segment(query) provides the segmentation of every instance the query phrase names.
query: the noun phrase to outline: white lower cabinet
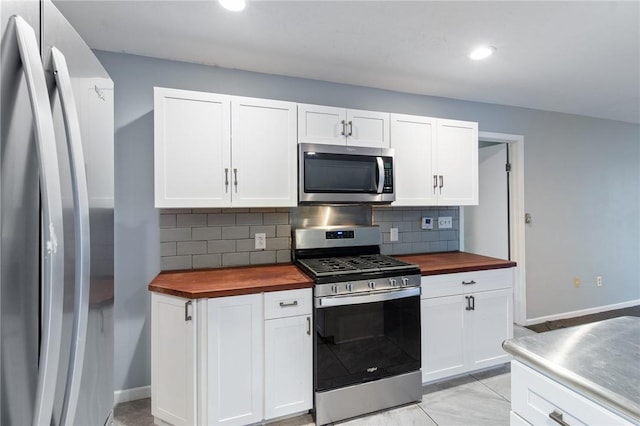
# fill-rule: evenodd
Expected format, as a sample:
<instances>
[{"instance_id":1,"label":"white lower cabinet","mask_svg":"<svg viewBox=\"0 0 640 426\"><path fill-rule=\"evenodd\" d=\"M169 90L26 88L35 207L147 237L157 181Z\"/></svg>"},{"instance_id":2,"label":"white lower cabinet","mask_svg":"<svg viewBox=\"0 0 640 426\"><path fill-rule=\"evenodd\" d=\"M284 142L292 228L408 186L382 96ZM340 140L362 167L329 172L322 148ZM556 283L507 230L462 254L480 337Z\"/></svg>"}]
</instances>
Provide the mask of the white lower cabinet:
<instances>
[{"instance_id":1,"label":"white lower cabinet","mask_svg":"<svg viewBox=\"0 0 640 426\"><path fill-rule=\"evenodd\" d=\"M195 307L193 301L187 299L153 292L152 296L151 343L151 412L154 417L174 425L196 425L196 329L193 319L195 315Z\"/></svg>"},{"instance_id":2,"label":"white lower cabinet","mask_svg":"<svg viewBox=\"0 0 640 426\"><path fill-rule=\"evenodd\" d=\"M513 269L507 269L428 276L422 278L421 322L422 332L422 379L424 383L475 370L508 362L511 358L502 348L502 342L512 337L513 331L512 295Z\"/></svg>"},{"instance_id":3,"label":"white lower cabinet","mask_svg":"<svg viewBox=\"0 0 640 426\"><path fill-rule=\"evenodd\" d=\"M312 408L312 289L302 289L205 299L191 300L152 292L152 413L157 421L175 425L237 425L250 424L307 411Z\"/></svg>"},{"instance_id":4,"label":"white lower cabinet","mask_svg":"<svg viewBox=\"0 0 640 426\"><path fill-rule=\"evenodd\" d=\"M207 381L208 419L207 423L211 425L236 424L248 424L260 421L263 417L263 315L262 294L247 295L215 298L209 299L207 306L208 313L207 328L208 377Z\"/></svg>"},{"instance_id":5,"label":"white lower cabinet","mask_svg":"<svg viewBox=\"0 0 640 426\"><path fill-rule=\"evenodd\" d=\"M556 425L560 424L579 425L630 425L634 424L599 404L557 381L554 380L518 361L514 360L511 365L511 425Z\"/></svg>"},{"instance_id":6,"label":"white lower cabinet","mask_svg":"<svg viewBox=\"0 0 640 426\"><path fill-rule=\"evenodd\" d=\"M265 419L272 419L295 413L306 411L312 408L312 352L311 313L307 315L273 319L265 321Z\"/></svg>"}]
</instances>

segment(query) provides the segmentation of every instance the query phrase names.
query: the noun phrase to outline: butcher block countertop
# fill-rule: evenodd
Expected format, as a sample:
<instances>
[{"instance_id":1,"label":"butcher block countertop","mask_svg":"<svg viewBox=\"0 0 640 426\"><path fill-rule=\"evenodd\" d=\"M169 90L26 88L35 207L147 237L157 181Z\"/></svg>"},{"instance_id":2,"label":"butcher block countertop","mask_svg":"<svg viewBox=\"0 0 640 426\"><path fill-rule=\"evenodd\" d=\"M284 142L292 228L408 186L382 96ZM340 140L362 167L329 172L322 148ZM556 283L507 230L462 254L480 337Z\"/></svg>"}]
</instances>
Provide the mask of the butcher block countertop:
<instances>
[{"instance_id":1,"label":"butcher block countertop","mask_svg":"<svg viewBox=\"0 0 640 426\"><path fill-rule=\"evenodd\" d=\"M230 296L292 289L311 288L314 281L292 264L277 264L279 265L249 266L202 270L162 272L149 284L148 290L191 299ZM516 266L515 262L462 252L417 254L394 256L399 259L419 266L423 275L431 275L504 268L508 268Z\"/></svg>"},{"instance_id":2,"label":"butcher block countertop","mask_svg":"<svg viewBox=\"0 0 640 426\"><path fill-rule=\"evenodd\" d=\"M442 253L414 254L393 256L403 261L416 264L420 267L423 276L430 275L485 270L516 267L516 262L484 256L463 252L444 252Z\"/></svg>"},{"instance_id":3,"label":"butcher block countertop","mask_svg":"<svg viewBox=\"0 0 640 426\"><path fill-rule=\"evenodd\" d=\"M171 272L160 273L149 285L149 290L162 293L191 299L230 296L284 290L311 288L313 284L313 280L292 264L279 264L277 265L251 266L215 269Z\"/></svg>"}]
</instances>

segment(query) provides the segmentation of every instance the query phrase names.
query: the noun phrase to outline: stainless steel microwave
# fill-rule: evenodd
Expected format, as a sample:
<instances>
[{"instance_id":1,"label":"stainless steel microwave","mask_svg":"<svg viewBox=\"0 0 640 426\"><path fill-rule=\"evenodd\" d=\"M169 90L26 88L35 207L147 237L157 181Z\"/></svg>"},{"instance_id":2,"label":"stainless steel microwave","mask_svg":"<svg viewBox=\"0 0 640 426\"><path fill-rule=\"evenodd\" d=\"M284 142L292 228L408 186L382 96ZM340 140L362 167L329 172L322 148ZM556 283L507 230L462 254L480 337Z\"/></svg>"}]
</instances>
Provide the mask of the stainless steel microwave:
<instances>
[{"instance_id":1,"label":"stainless steel microwave","mask_svg":"<svg viewBox=\"0 0 640 426\"><path fill-rule=\"evenodd\" d=\"M310 144L300 143L299 148L299 204L329 204L370 203L381 204L395 202L394 181L394 150L389 148L373 148L338 145Z\"/></svg>"}]
</instances>

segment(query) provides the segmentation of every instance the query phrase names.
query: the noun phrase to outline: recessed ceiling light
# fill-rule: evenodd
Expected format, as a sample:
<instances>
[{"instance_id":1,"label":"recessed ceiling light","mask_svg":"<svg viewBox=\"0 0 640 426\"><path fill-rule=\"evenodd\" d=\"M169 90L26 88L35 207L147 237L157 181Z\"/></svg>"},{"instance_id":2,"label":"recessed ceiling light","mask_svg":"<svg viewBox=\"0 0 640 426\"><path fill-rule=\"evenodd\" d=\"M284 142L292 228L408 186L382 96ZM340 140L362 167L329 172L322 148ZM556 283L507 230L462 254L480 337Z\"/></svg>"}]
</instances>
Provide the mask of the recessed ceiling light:
<instances>
[{"instance_id":1,"label":"recessed ceiling light","mask_svg":"<svg viewBox=\"0 0 640 426\"><path fill-rule=\"evenodd\" d=\"M492 46L480 46L472 51L469 55L469 58L473 60L480 60L485 59L492 55L492 54L496 52L496 48Z\"/></svg>"},{"instance_id":2,"label":"recessed ceiling light","mask_svg":"<svg viewBox=\"0 0 640 426\"><path fill-rule=\"evenodd\" d=\"M244 10L246 6L245 0L218 0L221 5L221 6L230 11L234 11L235 12Z\"/></svg>"}]
</instances>

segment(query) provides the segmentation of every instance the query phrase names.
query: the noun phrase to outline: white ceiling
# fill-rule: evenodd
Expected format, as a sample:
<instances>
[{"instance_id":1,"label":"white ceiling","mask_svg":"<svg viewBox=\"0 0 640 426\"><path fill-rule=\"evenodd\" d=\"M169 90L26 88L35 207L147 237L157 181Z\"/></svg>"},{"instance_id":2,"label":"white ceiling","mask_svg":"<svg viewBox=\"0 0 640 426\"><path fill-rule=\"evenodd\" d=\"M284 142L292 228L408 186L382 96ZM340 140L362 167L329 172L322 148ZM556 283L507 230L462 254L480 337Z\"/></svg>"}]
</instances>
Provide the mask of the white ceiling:
<instances>
[{"instance_id":1,"label":"white ceiling","mask_svg":"<svg viewBox=\"0 0 640 426\"><path fill-rule=\"evenodd\" d=\"M241 13L227 12L216 1L130 0L53 0L92 48L224 67L321 80L421 94L563 112L636 123L640 123L640 1L495 1L280 1L248 0L248 7ZM470 49L481 42L497 47L497 53L486 62L473 62L466 57Z\"/></svg>"}]
</instances>

